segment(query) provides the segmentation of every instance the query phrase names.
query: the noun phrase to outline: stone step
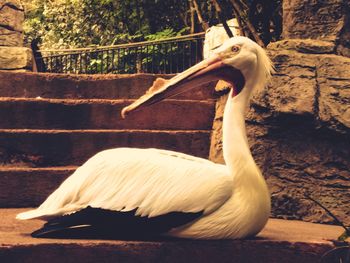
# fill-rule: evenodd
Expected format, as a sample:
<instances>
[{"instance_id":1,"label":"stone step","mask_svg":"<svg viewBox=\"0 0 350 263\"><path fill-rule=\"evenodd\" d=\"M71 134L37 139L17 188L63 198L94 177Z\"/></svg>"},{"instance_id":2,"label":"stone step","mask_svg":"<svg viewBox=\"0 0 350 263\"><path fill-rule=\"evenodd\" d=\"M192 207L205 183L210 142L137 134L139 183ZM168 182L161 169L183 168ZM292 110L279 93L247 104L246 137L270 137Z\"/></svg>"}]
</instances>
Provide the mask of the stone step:
<instances>
[{"instance_id":1,"label":"stone step","mask_svg":"<svg viewBox=\"0 0 350 263\"><path fill-rule=\"evenodd\" d=\"M67 263L114 262L144 263L148 262L187 263L204 263L209 262L232 263L254 263L258 262L275 263L313 263L320 262L323 255L336 247L333 241L342 233L342 229L337 226L322 225L302 222L276 219L270 219L263 231L255 238L240 240L215 240L211 241L179 240L127 241L117 240L55 239L36 239L29 236L31 232L41 227L44 222L39 220L25 221L17 221L14 215L27 209L0 209L0 262L25 263L33 262L38 263L59 263L63 262ZM342 262L340 261L330 260L328 255L323 262ZM338 251L333 251L333 255Z\"/></svg>"},{"instance_id":2,"label":"stone step","mask_svg":"<svg viewBox=\"0 0 350 263\"><path fill-rule=\"evenodd\" d=\"M9 129L0 129L0 164L7 165L38 167L63 166L72 165L79 165L84 162L90 157L101 150L118 147L123 147L158 148L178 151L201 157L207 158L209 153L209 143L210 131L201 131L165 130L161 131L157 130L51 130L17 129L13 130Z\"/></svg>"},{"instance_id":3,"label":"stone step","mask_svg":"<svg viewBox=\"0 0 350 263\"><path fill-rule=\"evenodd\" d=\"M159 129L182 130L210 130L215 112L215 101L167 100L130 115L127 119L122 119L120 113L122 108L130 104L133 100L117 100L95 99L84 100L68 99L46 99L24 98L0 98L0 129L19 129L23 128L34 129L151 129L155 130Z\"/></svg>"},{"instance_id":4,"label":"stone step","mask_svg":"<svg viewBox=\"0 0 350 263\"><path fill-rule=\"evenodd\" d=\"M143 95L148 88L152 86L153 81L158 77L169 78L174 75L137 74L124 75L103 74L105 75L86 75L62 74L44 73L46 74L22 72L16 73L4 71L0 71L0 97L21 97L34 98L38 97L47 98L100 99L135 99ZM215 97L214 83L204 85L196 88L190 91L177 96L176 98L196 100L203 100Z\"/></svg>"},{"instance_id":5,"label":"stone step","mask_svg":"<svg viewBox=\"0 0 350 263\"><path fill-rule=\"evenodd\" d=\"M70 175L76 170L77 166L59 167L36 168L18 167L0 167L0 207L31 207L40 205L47 197L50 194Z\"/></svg>"}]
</instances>

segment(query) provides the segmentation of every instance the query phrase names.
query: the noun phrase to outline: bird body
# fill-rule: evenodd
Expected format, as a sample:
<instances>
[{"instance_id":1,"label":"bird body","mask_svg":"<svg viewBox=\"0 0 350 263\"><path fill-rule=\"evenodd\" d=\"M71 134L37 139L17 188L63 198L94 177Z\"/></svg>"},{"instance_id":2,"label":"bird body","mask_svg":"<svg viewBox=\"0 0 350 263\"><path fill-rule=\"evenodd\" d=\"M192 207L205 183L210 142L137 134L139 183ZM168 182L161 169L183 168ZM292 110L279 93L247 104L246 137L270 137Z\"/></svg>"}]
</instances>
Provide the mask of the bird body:
<instances>
[{"instance_id":1,"label":"bird body","mask_svg":"<svg viewBox=\"0 0 350 263\"><path fill-rule=\"evenodd\" d=\"M171 151L155 149L143 149L119 148L102 151L91 158L62 183L60 187L50 195L44 203L36 209L18 215L17 219L28 219L37 218L49 221L46 229L58 229L57 225L61 225L59 229L78 227L81 222L67 223L70 219L64 215L78 214L88 207L117 212L114 228L127 229L129 221L136 227L141 218L145 228L151 225L144 224L147 220L167 225L159 231L158 235L197 239L229 239L242 238L257 234L266 224L270 211L270 197L265 181L250 152L245 129L244 115L252 89L256 86L265 84L271 69L268 59L260 47L247 38L238 37L225 43L208 62L204 61L167 82L165 86L151 92L123 112L124 115L135 108L154 103L163 99L163 94L173 94L174 90L211 80L212 72L216 73L218 78L230 80L233 85L225 107L223 125L223 148L225 165L217 164L205 159ZM227 72L233 73L236 80L231 79ZM133 227L142 233L142 228ZM46 230L40 233L51 232ZM226 65L232 66L233 70ZM129 232L133 231L131 226Z\"/></svg>"},{"instance_id":2,"label":"bird body","mask_svg":"<svg viewBox=\"0 0 350 263\"><path fill-rule=\"evenodd\" d=\"M154 149L122 148L117 148L100 152L91 158L82 166L77 169L38 209L33 211L39 214L35 216L46 220L59 215L73 213L88 206L118 211L129 211L137 208L136 215L153 217L173 211L194 212L204 211L204 213L210 213L231 196L231 187L225 183L231 179L228 175L225 166L216 164L204 159L193 157L188 155L170 151ZM213 192L211 196L204 190L210 188ZM188 200L185 207L184 200Z\"/></svg>"}]
</instances>

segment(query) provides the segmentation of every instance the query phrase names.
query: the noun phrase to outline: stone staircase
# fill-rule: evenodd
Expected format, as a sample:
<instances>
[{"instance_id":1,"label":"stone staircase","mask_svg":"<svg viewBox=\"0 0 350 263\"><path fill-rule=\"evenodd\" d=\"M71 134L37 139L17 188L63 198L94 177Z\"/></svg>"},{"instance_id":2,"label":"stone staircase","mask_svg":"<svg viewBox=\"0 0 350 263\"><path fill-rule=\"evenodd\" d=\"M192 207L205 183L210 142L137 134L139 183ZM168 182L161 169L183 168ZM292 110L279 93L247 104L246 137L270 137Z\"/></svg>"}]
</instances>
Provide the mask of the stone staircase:
<instances>
[{"instance_id":1,"label":"stone staircase","mask_svg":"<svg viewBox=\"0 0 350 263\"><path fill-rule=\"evenodd\" d=\"M319 262L323 254L335 248L334 239L342 233L341 227L314 224L302 222L272 219L258 237L253 239L231 241L227 240L209 241L174 240L140 241L40 239L31 238L28 234L41 226L43 222L39 220L23 221L15 220L15 215L39 204L68 176L81 164L98 151L114 147L154 147L175 150L206 158L209 154L210 135L215 111L215 96L212 84L196 89L153 106L132 115L124 121L120 116L120 110L145 92L155 79L155 75L115 75L87 76L0 72L0 262L33 262L37 263L54 262L185 262L288 262Z\"/></svg>"},{"instance_id":2,"label":"stone staircase","mask_svg":"<svg viewBox=\"0 0 350 263\"><path fill-rule=\"evenodd\" d=\"M151 147L174 150L206 158L208 158L211 127L215 109L213 89L210 85L166 101L132 115L123 121L120 115L121 109L143 94L155 79L156 75L85 76L21 73L1 72L0 79L0 207L25 207L38 205L69 175L80 165L97 152L105 149L117 147L137 147L146 148Z\"/></svg>"}]
</instances>

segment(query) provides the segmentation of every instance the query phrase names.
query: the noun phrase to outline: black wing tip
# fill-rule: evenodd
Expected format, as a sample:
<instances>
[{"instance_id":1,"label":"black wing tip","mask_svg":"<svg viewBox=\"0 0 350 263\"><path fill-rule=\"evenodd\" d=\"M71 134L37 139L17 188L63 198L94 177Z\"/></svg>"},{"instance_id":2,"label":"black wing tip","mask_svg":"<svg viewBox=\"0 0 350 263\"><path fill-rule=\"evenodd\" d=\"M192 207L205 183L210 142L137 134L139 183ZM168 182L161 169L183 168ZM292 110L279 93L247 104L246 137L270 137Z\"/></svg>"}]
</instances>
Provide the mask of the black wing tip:
<instances>
[{"instance_id":1,"label":"black wing tip","mask_svg":"<svg viewBox=\"0 0 350 263\"><path fill-rule=\"evenodd\" d=\"M41 228L33 232L31 236L35 238L48 238L101 239L143 240L154 240L163 237L163 234L174 228L182 226L191 222L203 215L203 211L197 212L172 212L152 218L136 216L136 209L126 212L114 211L98 208L88 207L72 214L63 216L50 220Z\"/></svg>"},{"instance_id":2,"label":"black wing tip","mask_svg":"<svg viewBox=\"0 0 350 263\"><path fill-rule=\"evenodd\" d=\"M47 231L42 230L45 228L41 228L35 231L30 234L32 236L30 237L36 238L40 238L45 236L45 232Z\"/></svg>"},{"instance_id":3,"label":"black wing tip","mask_svg":"<svg viewBox=\"0 0 350 263\"><path fill-rule=\"evenodd\" d=\"M51 227L45 227L45 226L31 233L32 238L85 238L89 236L93 236L91 231L92 227L89 225L80 225L82 226L67 227L63 226Z\"/></svg>"},{"instance_id":4,"label":"black wing tip","mask_svg":"<svg viewBox=\"0 0 350 263\"><path fill-rule=\"evenodd\" d=\"M48 231L44 226L43 228L41 228L35 231L30 234L32 236L30 237L37 238L43 238L50 237L50 234L54 233L52 231Z\"/></svg>"}]
</instances>

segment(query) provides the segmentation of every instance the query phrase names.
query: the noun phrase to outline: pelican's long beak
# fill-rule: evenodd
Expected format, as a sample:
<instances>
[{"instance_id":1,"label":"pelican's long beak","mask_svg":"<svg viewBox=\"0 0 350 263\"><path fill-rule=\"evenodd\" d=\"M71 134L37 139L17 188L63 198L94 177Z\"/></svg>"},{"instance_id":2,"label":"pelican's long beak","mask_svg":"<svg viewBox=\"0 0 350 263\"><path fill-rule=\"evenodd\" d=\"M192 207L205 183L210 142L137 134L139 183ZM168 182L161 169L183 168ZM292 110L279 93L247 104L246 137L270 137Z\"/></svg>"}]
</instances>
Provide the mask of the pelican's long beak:
<instances>
[{"instance_id":1,"label":"pelican's long beak","mask_svg":"<svg viewBox=\"0 0 350 263\"><path fill-rule=\"evenodd\" d=\"M131 112L142 107L151 105L170 97L183 93L203 84L217 80L224 80L241 89L244 85L245 80L241 72L231 66L224 64L218 55L213 55L172 78L168 80L158 79L154 82L152 87L140 98L122 110L121 115L124 118Z\"/></svg>"}]
</instances>

